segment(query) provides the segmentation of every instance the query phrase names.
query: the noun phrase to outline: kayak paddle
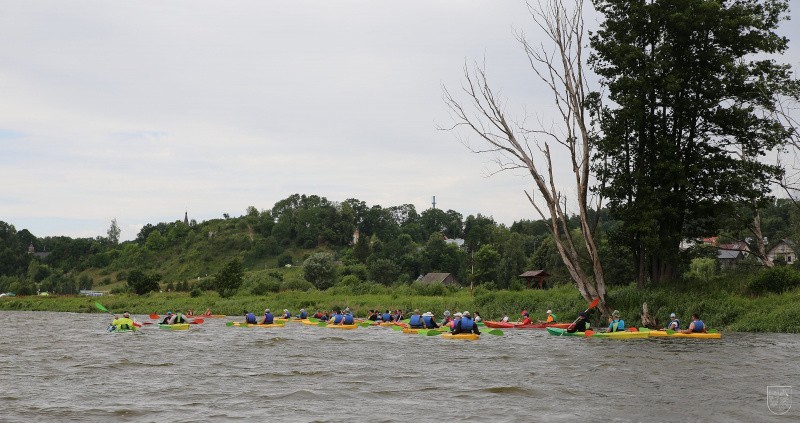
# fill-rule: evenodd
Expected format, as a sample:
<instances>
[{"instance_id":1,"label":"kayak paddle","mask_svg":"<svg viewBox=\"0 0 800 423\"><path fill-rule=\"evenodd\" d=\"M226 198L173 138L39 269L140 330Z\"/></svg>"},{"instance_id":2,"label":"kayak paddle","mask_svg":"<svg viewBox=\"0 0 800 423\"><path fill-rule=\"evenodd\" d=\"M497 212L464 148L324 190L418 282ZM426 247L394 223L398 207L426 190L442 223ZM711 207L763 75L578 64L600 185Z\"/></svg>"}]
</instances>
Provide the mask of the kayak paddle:
<instances>
[{"instance_id":1,"label":"kayak paddle","mask_svg":"<svg viewBox=\"0 0 800 423\"><path fill-rule=\"evenodd\" d=\"M589 305L589 307L583 312L585 313L592 309L598 305L600 301L599 297L593 300ZM579 317L567 328L569 329L574 328L580 317Z\"/></svg>"},{"instance_id":2,"label":"kayak paddle","mask_svg":"<svg viewBox=\"0 0 800 423\"><path fill-rule=\"evenodd\" d=\"M321 321L317 323L317 326L320 327L325 327L329 324L327 322Z\"/></svg>"},{"instance_id":3,"label":"kayak paddle","mask_svg":"<svg viewBox=\"0 0 800 423\"><path fill-rule=\"evenodd\" d=\"M390 326L392 330L398 331L402 331L403 329L403 327L399 325L394 325Z\"/></svg>"},{"instance_id":4,"label":"kayak paddle","mask_svg":"<svg viewBox=\"0 0 800 423\"><path fill-rule=\"evenodd\" d=\"M154 313L149 315L149 318L155 320L160 318L161 317L157 314Z\"/></svg>"},{"instance_id":5,"label":"kayak paddle","mask_svg":"<svg viewBox=\"0 0 800 423\"><path fill-rule=\"evenodd\" d=\"M117 317L107 309L101 304L99 302L95 302L95 306L100 310L105 312L115 317Z\"/></svg>"},{"instance_id":6,"label":"kayak paddle","mask_svg":"<svg viewBox=\"0 0 800 423\"><path fill-rule=\"evenodd\" d=\"M188 323L192 324L202 324L204 321L204 319L200 318L196 318L198 319L194 319Z\"/></svg>"},{"instance_id":7,"label":"kayak paddle","mask_svg":"<svg viewBox=\"0 0 800 423\"><path fill-rule=\"evenodd\" d=\"M502 330L498 329L489 329L491 330L487 330L481 331L481 334L487 333L491 335L498 336L502 336L503 334Z\"/></svg>"}]
</instances>

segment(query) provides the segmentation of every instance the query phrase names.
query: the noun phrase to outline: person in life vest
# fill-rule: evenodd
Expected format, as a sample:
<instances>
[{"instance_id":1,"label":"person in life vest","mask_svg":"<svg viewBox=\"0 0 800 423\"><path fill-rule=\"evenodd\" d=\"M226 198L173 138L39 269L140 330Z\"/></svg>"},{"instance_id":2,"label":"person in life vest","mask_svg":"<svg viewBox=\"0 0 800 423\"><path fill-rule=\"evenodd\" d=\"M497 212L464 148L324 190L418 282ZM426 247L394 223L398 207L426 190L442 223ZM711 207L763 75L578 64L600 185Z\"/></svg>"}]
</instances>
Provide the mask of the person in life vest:
<instances>
[{"instance_id":1,"label":"person in life vest","mask_svg":"<svg viewBox=\"0 0 800 423\"><path fill-rule=\"evenodd\" d=\"M688 334L691 333L706 333L707 330L703 321L702 321L697 313L692 313L692 321L689 326L686 330L682 330L679 332Z\"/></svg>"},{"instance_id":2,"label":"person in life vest","mask_svg":"<svg viewBox=\"0 0 800 423\"><path fill-rule=\"evenodd\" d=\"M181 310L176 310L176 312L174 315L174 319L173 323L176 324L180 324L187 323L188 321L185 316L185 315L181 313Z\"/></svg>"},{"instance_id":3,"label":"person in life vest","mask_svg":"<svg viewBox=\"0 0 800 423\"><path fill-rule=\"evenodd\" d=\"M134 331L138 329L134 321L130 318L130 314L127 311L123 313L122 318L117 318L116 315L111 325L110 330L118 330L116 331L125 330L132 330Z\"/></svg>"},{"instance_id":4,"label":"person in life vest","mask_svg":"<svg viewBox=\"0 0 800 423\"><path fill-rule=\"evenodd\" d=\"M300 319L307 319L308 317L308 313L305 309L301 308L300 311L299 315L297 317Z\"/></svg>"},{"instance_id":5,"label":"person in life vest","mask_svg":"<svg viewBox=\"0 0 800 423\"><path fill-rule=\"evenodd\" d=\"M273 324L274 322L274 317L271 313L270 308L266 308L264 313L264 317L261 323L264 324Z\"/></svg>"},{"instance_id":6,"label":"person in life vest","mask_svg":"<svg viewBox=\"0 0 800 423\"><path fill-rule=\"evenodd\" d=\"M422 315L422 320L425 328L428 329L434 329L439 327L434 318L434 316L432 312L428 311Z\"/></svg>"},{"instance_id":7,"label":"person in life vest","mask_svg":"<svg viewBox=\"0 0 800 423\"><path fill-rule=\"evenodd\" d=\"M478 312L475 312L475 318L473 319L475 323L481 322L482 320L482 318Z\"/></svg>"},{"instance_id":8,"label":"person in life vest","mask_svg":"<svg viewBox=\"0 0 800 423\"><path fill-rule=\"evenodd\" d=\"M193 317L194 315L194 313L192 309L187 309L187 311L186 316L189 317Z\"/></svg>"},{"instance_id":9,"label":"person in life vest","mask_svg":"<svg viewBox=\"0 0 800 423\"><path fill-rule=\"evenodd\" d=\"M666 325L665 330L673 330L677 331L681 330L680 327L680 322L675 313L671 313L670 316L670 322Z\"/></svg>"},{"instance_id":10,"label":"person in life vest","mask_svg":"<svg viewBox=\"0 0 800 423\"><path fill-rule=\"evenodd\" d=\"M248 324L257 324L257 319L255 315L253 313L245 311L244 315L245 317L245 323Z\"/></svg>"},{"instance_id":11,"label":"person in life vest","mask_svg":"<svg viewBox=\"0 0 800 423\"><path fill-rule=\"evenodd\" d=\"M313 317L317 319L321 319L323 317L323 313L319 310L317 310Z\"/></svg>"},{"instance_id":12,"label":"person in life vest","mask_svg":"<svg viewBox=\"0 0 800 423\"><path fill-rule=\"evenodd\" d=\"M580 312L576 321L567 328L567 332L571 333L580 332L585 332L587 328L587 322L588 318L585 312Z\"/></svg>"},{"instance_id":13,"label":"person in life vest","mask_svg":"<svg viewBox=\"0 0 800 423\"><path fill-rule=\"evenodd\" d=\"M443 314L444 316L442 321L440 324L441 327L452 327L452 324L453 320L451 317L451 313L449 310L445 310Z\"/></svg>"},{"instance_id":14,"label":"person in life vest","mask_svg":"<svg viewBox=\"0 0 800 423\"><path fill-rule=\"evenodd\" d=\"M329 312L327 311L325 311L319 319L321 321L329 321L331 317L329 316Z\"/></svg>"},{"instance_id":15,"label":"person in life vest","mask_svg":"<svg viewBox=\"0 0 800 423\"><path fill-rule=\"evenodd\" d=\"M453 334L466 333L472 333L480 335L479 331L478 326L472 319L470 315L469 311L464 311L461 315L461 317L456 324L455 323L452 332Z\"/></svg>"},{"instance_id":16,"label":"person in life vest","mask_svg":"<svg viewBox=\"0 0 800 423\"><path fill-rule=\"evenodd\" d=\"M392 320L392 316L388 308L382 316L382 321L385 322L391 322Z\"/></svg>"},{"instance_id":17,"label":"person in life vest","mask_svg":"<svg viewBox=\"0 0 800 423\"><path fill-rule=\"evenodd\" d=\"M342 315L340 310L335 310L333 316L331 316L330 321L332 324L339 325L343 324L344 316Z\"/></svg>"},{"instance_id":18,"label":"person in life vest","mask_svg":"<svg viewBox=\"0 0 800 423\"><path fill-rule=\"evenodd\" d=\"M523 320L518 324L523 325L527 325L532 324L529 314L527 310L523 310L522 312Z\"/></svg>"},{"instance_id":19,"label":"person in life vest","mask_svg":"<svg viewBox=\"0 0 800 423\"><path fill-rule=\"evenodd\" d=\"M282 317L283 319L287 319L287 320L291 319L292 316L288 309L284 309Z\"/></svg>"},{"instance_id":20,"label":"person in life vest","mask_svg":"<svg viewBox=\"0 0 800 423\"><path fill-rule=\"evenodd\" d=\"M351 310L347 310L344 315L342 320L342 324L345 325L351 325L355 324L354 317Z\"/></svg>"},{"instance_id":21,"label":"person in life vest","mask_svg":"<svg viewBox=\"0 0 800 423\"><path fill-rule=\"evenodd\" d=\"M449 327L451 331L452 332L462 317L462 313L461 312L457 312L453 314L452 319L449 323Z\"/></svg>"},{"instance_id":22,"label":"person in life vest","mask_svg":"<svg viewBox=\"0 0 800 423\"><path fill-rule=\"evenodd\" d=\"M625 321L620 318L621 314L618 309L612 312L612 319L606 332L618 332L625 331Z\"/></svg>"},{"instance_id":23,"label":"person in life vest","mask_svg":"<svg viewBox=\"0 0 800 423\"><path fill-rule=\"evenodd\" d=\"M538 323L545 323L547 324L556 323L557 321L556 315L551 312L553 311L548 309L546 312L547 316L546 320L542 321L543 320L537 320Z\"/></svg>"},{"instance_id":24,"label":"person in life vest","mask_svg":"<svg viewBox=\"0 0 800 423\"><path fill-rule=\"evenodd\" d=\"M422 318L418 309L415 309L410 318L409 323L409 327L413 329L420 329L424 327L424 324Z\"/></svg>"},{"instance_id":25,"label":"person in life vest","mask_svg":"<svg viewBox=\"0 0 800 423\"><path fill-rule=\"evenodd\" d=\"M205 312L204 311L203 316L211 316L212 314L212 312L210 308L207 308Z\"/></svg>"},{"instance_id":26,"label":"person in life vest","mask_svg":"<svg viewBox=\"0 0 800 423\"><path fill-rule=\"evenodd\" d=\"M380 318L377 311L372 309L370 309L369 312L367 319L368 320L374 322L375 322L380 319Z\"/></svg>"},{"instance_id":27,"label":"person in life vest","mask_svg":"<svg viewBox=\"0 0 800 423\"><path fill-rule=\"evenodd\" d=\"M160 323L163 324L174 324L177 316L173 314L173 312L172 311L168 311L166 315L162 320Z\"/></svg>"}]
</instances>

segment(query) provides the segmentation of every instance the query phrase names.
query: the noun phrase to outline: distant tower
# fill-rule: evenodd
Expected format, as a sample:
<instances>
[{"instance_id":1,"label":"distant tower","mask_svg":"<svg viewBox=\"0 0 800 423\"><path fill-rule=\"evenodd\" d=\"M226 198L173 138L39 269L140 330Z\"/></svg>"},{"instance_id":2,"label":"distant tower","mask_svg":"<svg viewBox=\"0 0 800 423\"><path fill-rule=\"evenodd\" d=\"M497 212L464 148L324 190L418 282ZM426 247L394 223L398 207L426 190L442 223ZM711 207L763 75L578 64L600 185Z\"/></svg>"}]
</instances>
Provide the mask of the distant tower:
<instances>
[{"instance_id":1,"label":"distant tower","mask_svg":"<svg viewBox=\"0 0 800 423\"><path fill-rule=\"evenodd\" d=\"M189 225L188 216L188 210L186 210L184 220L184 224L188 226Z\"/></svg>"},{"instance_id":2,"label":"distant tower","mask_svg":"<svg viewBox=\"0 0 800 423\"><path fill-rule=\"evenodd\" d=\"M432 198L432 208L435 209L436 207L436 198L434 195Z\"/></svg>"}]
</instances>

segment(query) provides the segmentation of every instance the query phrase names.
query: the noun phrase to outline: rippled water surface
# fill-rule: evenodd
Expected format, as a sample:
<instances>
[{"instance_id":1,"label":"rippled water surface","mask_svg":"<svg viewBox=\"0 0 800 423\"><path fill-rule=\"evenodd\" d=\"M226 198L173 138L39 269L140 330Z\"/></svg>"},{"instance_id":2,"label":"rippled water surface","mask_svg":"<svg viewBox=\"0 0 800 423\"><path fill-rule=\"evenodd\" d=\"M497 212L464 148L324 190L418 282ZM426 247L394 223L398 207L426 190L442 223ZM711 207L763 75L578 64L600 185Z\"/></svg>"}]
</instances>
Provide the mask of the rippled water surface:
<instances>
[{"instance_id":1,"label":"rippled water surface","mask_svg":"<svg viewBox=\"0 0 800 423\"><path fill-rule=\"evenodd\" d=\"M146 421L169 422L231 421L346 421L569 421L799 421L800 404L796 404L784 415L774 415L767 407L767 385L795 386L795 396L800 396L800 336L787 334L725 334L722 340L647 339L622 341L549 336L541 330L509 331L502 337L486 335L474 342L410 335L379 327L339 330L295 324L273 329L225 327L226 319L210 319L185 331L167 331L146 325L139 334L107 334L108 315L37 312L0 312L0 422L59 421Z\"/></svg>"}]
</instances>

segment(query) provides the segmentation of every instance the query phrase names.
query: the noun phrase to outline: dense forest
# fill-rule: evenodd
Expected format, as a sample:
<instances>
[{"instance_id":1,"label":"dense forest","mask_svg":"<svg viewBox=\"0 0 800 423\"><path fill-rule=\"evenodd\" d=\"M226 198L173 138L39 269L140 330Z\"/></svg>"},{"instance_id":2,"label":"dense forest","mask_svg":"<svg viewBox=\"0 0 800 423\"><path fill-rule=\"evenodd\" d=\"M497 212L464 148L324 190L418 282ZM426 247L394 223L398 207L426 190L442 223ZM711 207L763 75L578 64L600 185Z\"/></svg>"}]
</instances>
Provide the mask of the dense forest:
<instances>
[{"instance_id":1,"label":"dense forest","mask_svg":"<svg viewBox=\"0 0 800 423\"><path fill-rule=\"evenodd\" d=\"M248 208L243 216L219 218L202 222L180 220L144 225L135 240L119 243L114 221L107 238L38 237L26 229L17 231L12 224L0 222L0 292L76 294L81 289L107 289L119 292L128 291L213 289L231 295L239 289L254 293L283 290L327 289L339 285L390 285L410 284L429 272L453 273L462 286L480 286L486 289L522 289L524 282L517 276L527 270L542 269L551 274L547 284L554 285L572 282L554 246L545 221L521 220L508 227L480 214L466 216L452 210L428 209L420 213L410 204L388 207L369 205L355 198L336 203L320 196L295 194L274 204L271 209ZM599 212L602 256L610 285L626 285L635 281L635 258L620 235L623 223L610 219L606 211ZM762 227L769 246L796 237L797 207L788 200L778 199L762 210ZM715 263L717 247L701 242L682 252L680 276L660 284L685 282L698 262ZM734 225L737 221L720 209L717 218L718 231L706 235L718 238L718 245L741 240L753 243L745 225ZM256 278L233 277L240 280L229 286L215 285L228 274L245 275L259 271ZM761 267L752 255L737 266ZM573 222L575 237L579 236L578 221ZM716 273L720 264L712 264ZM31 245L37 254L28 252Z\"/></svg>"}]
</instances>

